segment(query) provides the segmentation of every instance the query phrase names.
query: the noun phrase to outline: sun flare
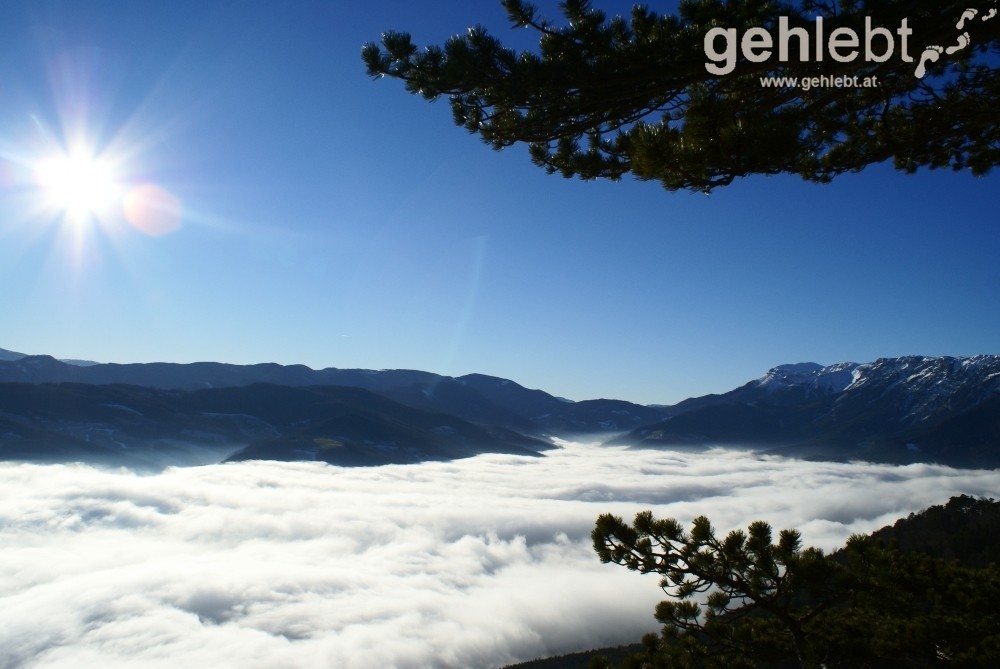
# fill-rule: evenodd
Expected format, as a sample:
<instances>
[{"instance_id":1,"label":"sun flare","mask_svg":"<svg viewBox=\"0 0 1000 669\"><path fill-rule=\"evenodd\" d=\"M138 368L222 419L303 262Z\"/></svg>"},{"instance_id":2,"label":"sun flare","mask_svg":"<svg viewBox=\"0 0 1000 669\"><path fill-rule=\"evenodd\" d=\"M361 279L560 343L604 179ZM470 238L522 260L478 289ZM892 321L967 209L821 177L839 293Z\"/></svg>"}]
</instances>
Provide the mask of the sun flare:
<instances>
[{"instance_id":1,"label":"sun flare","mask_svg":"<svg viewBox=\"0 0 1000 669\"><path fill-rule=\"evenodd\" d=\"M120 188L110 164L106 159L80 151L69 154L51 156L38 161L35 170L35 178L44 193L46 205L63 213L74 222L81 223L107 212L118 198Z\"/></svg>"}]
</instances>

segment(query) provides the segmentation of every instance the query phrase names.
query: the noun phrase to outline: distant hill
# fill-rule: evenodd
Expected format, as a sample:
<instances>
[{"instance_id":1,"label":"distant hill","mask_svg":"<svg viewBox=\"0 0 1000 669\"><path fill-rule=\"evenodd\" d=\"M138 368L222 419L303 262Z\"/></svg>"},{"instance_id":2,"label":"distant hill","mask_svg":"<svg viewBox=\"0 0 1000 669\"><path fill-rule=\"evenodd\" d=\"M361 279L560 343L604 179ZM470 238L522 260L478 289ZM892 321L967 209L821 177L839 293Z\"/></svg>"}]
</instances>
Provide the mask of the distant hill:
<instances>
[{"instance_id":1,"label":"distant hill","mask_svg":"<svg viewBox=\"0 0 1000 669\"><path fill-rule=\"evenodd\" d=\"M606 657L614 666L618 666L626 657L641 650L642 645L638 643L629 645L603 648L579 652L504 666L499 669L587 669L591 660L599 656Z\"/></svg>"},{"instance_id":2,"label":"distant hill","mask_svg":"<svg viewBox=\"0 0 1000 669\"><path fill-rule=\"evenodd\" d=\"M93 385L123 384L161 389L192 390L243 386L260 383L292 387L319 386L338 386L363 388L412 407L451 414L471 422L499 426L536 435L586 435L628 431L667 416L665 409L612 400L572 402L555 397L540 390L527 389L510 380L479 374L451 377L415 370L312 369L302 365L281 365L273 363L238 365L210 362L188 363L72 364L47 356L11 355L21 357L0 358L0 382L43 383L75 383Z\"/></svg>"},{"instance_id":3,"label":"distant hill","mask_svg":"<svg viewBox=\"0 0 1000 669\"><path fill-rule=\"evenodd\" d=\"M26 354L15 352L0 348L0 361L13 361L28 357ZM60 362L76 366L88 366L98 364L97 362L87 360L67 359L62 359Z\"/></svg>"},{"instance_id":4,"label":"distant hill","mask_svg":"<svg viewBox=\"0 0 1000 669\"><path fill-rule=\"evenodd\" d=\"M486 452L534 455L552 447L551 443L498 427L488 428L448 415L411 408L357 387L288 387L265 384L194 391L179 391L121 385L49 384L0 383L0 460L73 461L151 468L172 464L200 464L228 459L319 460L338 465L368 465L462 458Z\"/></svg>"}]
</instances>

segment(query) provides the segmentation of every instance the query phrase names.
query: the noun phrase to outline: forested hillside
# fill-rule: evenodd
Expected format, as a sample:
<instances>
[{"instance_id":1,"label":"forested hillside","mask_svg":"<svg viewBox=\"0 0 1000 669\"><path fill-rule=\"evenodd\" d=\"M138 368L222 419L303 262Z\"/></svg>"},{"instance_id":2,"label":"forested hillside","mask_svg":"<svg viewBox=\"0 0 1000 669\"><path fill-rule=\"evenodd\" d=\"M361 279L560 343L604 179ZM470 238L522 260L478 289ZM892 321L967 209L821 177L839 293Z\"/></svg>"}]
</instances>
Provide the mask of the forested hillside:
<instances>
[{"instance_id":1,"label":"forested hillside","mask_svg":"<svg viewBox=\"0 0 1000 669\"><path fill-rule=\"evenodd\" d=\"M797 531L783 530L778 543L771 544L771 529L765 522L752 523L747 533L737 530L718 540L707 518L697 519L689 535L673 519L659 520L642 513L631 526L612 516L601 516L593 535L601 560L663 575L662 586L675 597L658 605L655 617L665 625L660 635L646 635L639 649L622 657L622 648L599 650L513 665L505 669L715 668L856 667L1000 667L1000 617L995 604L1000 596L1000 501L962 496L904 518L867 536L853 536L843 548L827 556L817 549L801 548ZM691 599L696 592L714 592L703 606Z\"/></svg>"}]
</instances>

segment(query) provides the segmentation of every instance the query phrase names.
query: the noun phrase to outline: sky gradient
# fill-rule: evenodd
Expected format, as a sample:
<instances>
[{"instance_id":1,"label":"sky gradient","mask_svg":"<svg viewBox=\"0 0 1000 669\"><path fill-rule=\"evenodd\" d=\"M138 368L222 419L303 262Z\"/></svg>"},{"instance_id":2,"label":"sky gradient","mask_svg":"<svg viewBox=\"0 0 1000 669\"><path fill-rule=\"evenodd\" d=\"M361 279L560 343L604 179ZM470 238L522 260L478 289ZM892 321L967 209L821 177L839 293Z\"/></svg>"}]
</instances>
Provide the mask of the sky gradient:
<instances>
[{"instance_id":1,"label":"sky gradient","mask_svg":"<svg viewBox=\"0 0 1000 669\"><path fill-rule=\"evenodd\" d=\"M10 2L0 27L0 348L107 362L196 361L301 363L313 367L421 369L454 376L475 372L497 375L571 399L609 397L660 404L733 388L781 363L864 361L898 355L969 355L1000 352L1000 238L997 209L998 174L980 178L940 171L906 175L879 165L820 187L793 177L754 177L706 195L667 192L654 183L568 181L533 167L521 146L497 153L452 123L447 100L431 104L407 94L399 81L370 81L359 56L361 45L388 29L409 30L418 44L437 43L477 22L526 46L528 34L509 30L499 3L435 2ZM142 196L168 214L144 226L113 205L81 224L47 204L36 177L40 160L79 141L112 163L122 196Z\"/></svg>"}]
</instances>

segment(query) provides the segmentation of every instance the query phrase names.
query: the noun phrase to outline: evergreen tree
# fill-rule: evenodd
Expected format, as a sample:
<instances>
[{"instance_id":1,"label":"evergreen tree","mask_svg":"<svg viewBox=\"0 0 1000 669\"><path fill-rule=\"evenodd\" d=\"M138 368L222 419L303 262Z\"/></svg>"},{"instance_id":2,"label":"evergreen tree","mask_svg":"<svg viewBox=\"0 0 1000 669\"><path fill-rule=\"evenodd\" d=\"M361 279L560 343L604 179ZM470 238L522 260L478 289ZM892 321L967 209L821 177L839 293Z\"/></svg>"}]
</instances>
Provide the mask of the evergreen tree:
<instances>
[{"instance_id":1,"label":"evergreen tree","mask_svg":"<svg viewBox=\"0 0 1000 669\"><path fill-rule=\"evenodd\" d=\"M790 173L824 183L840 174L892 159L896 167L911 172L923 166L986 173L1000 161L1000 125L996 121L1000 90L996 56L1000 53L1000 18L993 3L945 0L803 0L796 2L764 0L681 0L677 15L660 14L636 5L628 17L609 17L585 0L565 0L561 5L567 23L559 27L540 17L535 7L522 0L502 0L513 26L535 30L539 38L538 49L515 52L478 25L440 45L418 49L406 33L388 32L362 49L369 75L402 79L409 91L431 100L444 96L450 100L455 122L498 149L526 142L533 163L568 177L619 179L629 173L642 180L657 180L667 189L711 190L746 175ZM771 48L746 46L745 37L751 28L763 28L773 38ZM829 48L829 37L841 28L858 37L855 47ZM783 59L778 48L782 27L796 32ZM795 77L795 84L768 86L761 77ZM823 17L823 29L817 29L816 15Z\"/></svg>"},{"instance_id":2,"label":"evergreen tree","mask_svg":"<svg viewBox=\"0 0 1000 669\"><path fill-rule=\"evenodd\" d=\"M801 667L817 666L817 652L808 631L810 622L823 612L839 594L842 569L814 548L802 549L798 531L783 530L774 544L770 525L760 520L751 524L746 532L737 529L720 539L708 519L702 516L694 520L690 534L675 519L656 519L649 511L638 513L632 526L615 516L601 515L592 534L596 552L603 562L613 562L641 572L661 574L660 587L671 597L657 605L654 617L664 625L661 637L644 639L655 667L751 667L793 659Z\"/></svg>"},{"instance_id":3,"label":"evergreen tree","mask_svg":"<svg viewBox=\"0 0 1000 669\"><path fill-rule=\"evenodd\" d=\"M670 598L657 606L655 616L664 625L661 634L643 638L644 650L622 663L623 669L796 667L813 669L843 667L1000 667L1000 615L995 604L1000 598L1000 570L993 564L979 570L917 552L902 552L869 537L854 536L834 560L814 548L802 548L799 532L784 529L773 543L770 525L758 520L745 531L735 530L720 539L706 517L696 518L689 534L675 519L658 520L649 512L641 512L630 525L614 515L601 515L591 536L599 559L661 576L660 586ZM593 666L603 669L611 665L597 661Z\"/></svg>"}]
</instances>

